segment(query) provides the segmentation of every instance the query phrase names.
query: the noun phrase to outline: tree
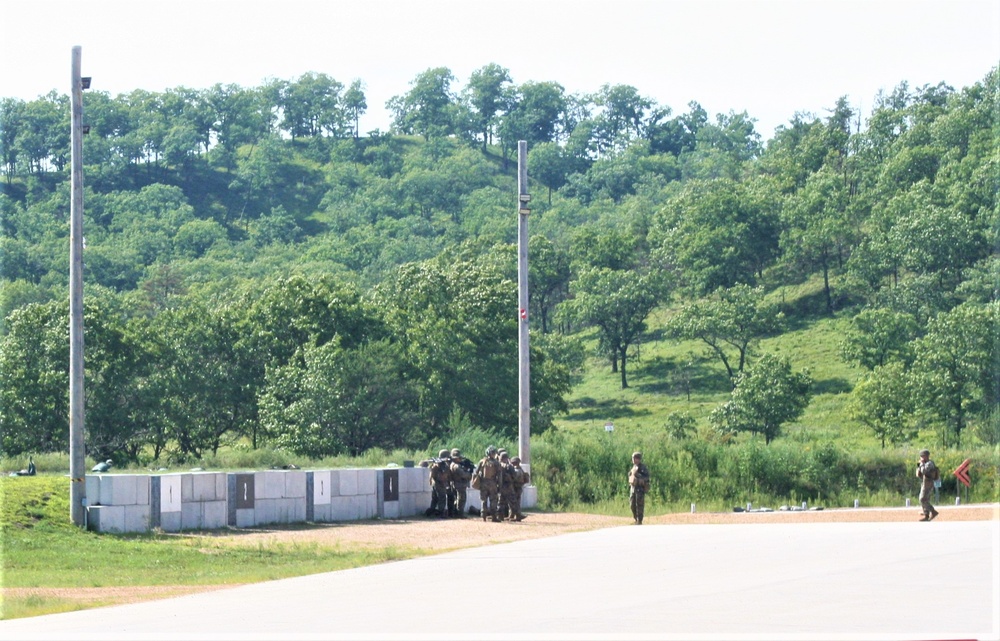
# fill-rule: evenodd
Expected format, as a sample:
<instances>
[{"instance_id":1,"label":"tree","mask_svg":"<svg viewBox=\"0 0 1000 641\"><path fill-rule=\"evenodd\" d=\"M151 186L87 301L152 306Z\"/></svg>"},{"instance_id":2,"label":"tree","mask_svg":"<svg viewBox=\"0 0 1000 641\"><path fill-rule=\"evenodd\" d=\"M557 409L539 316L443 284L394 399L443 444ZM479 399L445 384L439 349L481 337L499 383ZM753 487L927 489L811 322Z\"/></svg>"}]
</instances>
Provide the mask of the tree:
<instances>
[{"instance_id":1,"label":"tree","mask_svg":"<svg viewBox=\"0 0 1000 641\"><path fill-rule=\"evenodd\" d=\"M472 72L465 92L466 98L474 114L475 124L479 133L482 137L482 150L485 154L488 144L493 144L493 136L498 122L497 115L508 108L510 96L509 86L511 79L508 70L493 62Z\"/></svg>"},{"instance_id":2,"label":"tree","mask_svg":"<svg viewBox=\"0 0 1000 641\"><path fill-rule=\"evenodd\" d=\"M456 100L451 90L451 84L456 80L450 70L444 67L429 69L421 73L410 83L412 89L404 95L392 97L385 105L393 114L393 127L401 133L421 135L427 142L432 137L446 136L454 133L454 120Z\"/></svg>"},{"instance_id":3,"label":"tree","mask_svg":"<svg viewBox=\"0 0 1000 641\"><path fill-rule=\"evenodd\" d=\"M782 425L800 417L809 403L809 391L812 381L807 369L794 374L787 359L766 354L744 373L739 376L730 401L715 409L709 416L710 423L721 432L748 432L763 435L767 445L780 434Z\"/></svg>"},{"instance_id":4,"label":"tree","mask_svg":"<svg viewBox=\"0 0 1000 641\"><path fill-rule=\"evenodd\" d=\"M727 178L707 181L689 180L677 195L669 199L653 222L650 232L650 243L666 255L667 261L679 269L682 280L693 293L702 296L721 287L731 287L737 284L754 284L758 276L779 254L779 203L776 191L766 178L740 184Z\"/></svg>"},{"instance_id":5,"label":"tree","mask_svg":"<svg viewBox=\"0 0 1000 641\"><path fill-rule=\"evenodd\" d=\"M283 113L282 128L293 137L341 136L347 132L350 119L343 105L343 99L341 95L344 85L326 74L309 72L294 81L286 84L281 93L281 106Z\"/></svg>"},{"instance_id":6,"label":"tree","mask_svg":"<svg viewBox=\"0 0 1000 641\"><path fill-rule=\"evenodd\" d=\"M1000 376L997 365L1000 360L1000 344L997 340L997 331L1000 326L1000 302L994 301L987 304L965 303L932 319L928 325L927 334L916 342L913 371L917 379L918 397L925 412L942 430L943 439L956 447L960 445L962 433L971 421L982 420L999 402Z\"/></svg>"},{"instance_id":7,"label":"tree","mask_svg":"<svg viewBox=\"0 0 1000 641\"><path fill-rule=\"evenodd\" d=\"M355 79L344 94L342 102L345 113L348 119L353 125L353 135L357 139L359 135L359 125L360 117L367 111L367 106L366 97L363 90L364 86L361 80Z\"/></svg>"},{"instance_id":8,"label":"tree","mask_svg":"<svg viewBox=\"0 0 1000 641\"><path fill-rule=\"evenodd\" d=\"M541 322L541 330L544 335L549 332L549 319L554 309L568 294L570 278L569 257L544 236L534 235L529 239L528 248L530 259L528 267L529 295L531 308L538 316Z\"/></svg>"},{"instance_id":9,"label":"tree","mask_svg":"<svg viewBox=\"0 0 1000 641\"><path fill-rule=\"evenodd\" d=\"M663 297L662 285L654 275L642 275L635 271L625 271L598 267L584 270L571 285L572 299L563 303L572 317L584 324L597 327L600 350L609 356L614 364L620 364L621 389L628 388L626 369L628 348L638 340L646 329L645 319Z\"/></svg>"},{"instance_id":10,"label":"tree","mask_svg":"<svg viewBox=\"0 0 1000 641\"><path fill-rule=\"evenodd\" d=\"M782 328L784 317L775 305L765 302L763 288L752 288L746 285L738 285L729 289L718 289L713 297L703 299L686 305L667 322L667 332L675 339L702 341L723 364L731 381L736 384L738 374L742 373L752 350L762 337ZM731 350L735 350L736 363L734 367Z\"/></svg>"},{"instance_id":11,"label":"tree","mask_svg":"<svg viewBox=\"0 0 1000 641\"><path fill-rule=\"evenodd\" d=\"M917 432L914 423L914 409L913 394L906 367L903 363L896 361L883 365L878 365L860 382L855 386L849 412L850 417L868 427L879 440L884 450L887 442L894 445L908 441L916 436Z\"/></svg>"},{"instance_id":12,"label":"tree","mask_svg":"<svg viewBox=\"0 0 1000 641\"><path fill-rule=\"evenodd\" d=\"M863 310L851 320L851 327L847 332L841 347L842 356L847 360L854 362L871 371L895 361L907 365L913 361L912 342L917 338L919 330L918 324L912 315L887 308L878 307Z\"/></svg>"},{"instance_id":13,"label":"tree","mask_svg":"<svg viewBox=\"0 0 1000 641\"><path fill-rule=\"evenodd\" d=\"M345 453L356 457L372 447L387 449L418 446L412 437L420 432L413 427L417 422L417 387L408 377L400 346L384 340L360 345L352 349L344 349L333 343L305 348L301 364L294 363L273 374L261 401L263 422L266 429L277 436L275 442L298 454L317 458Z\"/></svg>"}]
</instances>

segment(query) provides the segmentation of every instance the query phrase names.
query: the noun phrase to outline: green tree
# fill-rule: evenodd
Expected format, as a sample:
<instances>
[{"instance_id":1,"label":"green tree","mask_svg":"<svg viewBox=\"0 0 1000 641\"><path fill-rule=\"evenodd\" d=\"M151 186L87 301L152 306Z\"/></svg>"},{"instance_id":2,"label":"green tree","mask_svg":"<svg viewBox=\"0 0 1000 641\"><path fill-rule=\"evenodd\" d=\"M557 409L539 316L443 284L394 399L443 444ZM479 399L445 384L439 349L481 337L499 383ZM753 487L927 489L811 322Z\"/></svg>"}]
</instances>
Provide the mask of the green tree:
<instances>
[{"instance_id":1,"label":"green tree","mask_svg":"<svg viewBox=\"0 0 1000 641\"><path fill-rule=\"evenodd\" d=\"M456 99L450 87L455 80L451 71L444 67L429 69L421 73L410 83L411 89L405 94L391 98L385 105L393 113L393 127L401 133L421 135L427 142L432 137L446 136L454 133Z\"/></svg>"},{"instance_id":2,"label":"green tree","mask_svg":"<svg viewBox=\"0 0 1000 641\"><path fill-rule=\"evenodd\" d=\"M888 308L877 307L864 310L851 319L851 327L847 332L841 347L841 353L846 360L854 362L871 371L895 361L908 365L913 360L912 343L920 333L918 325L913 315Z\"/></svg>"},{"instance_id":3,"label":"green tree","mask_svg":"<svg viewBox=\"0 0 1000 641\"><path fill-rule=\"evenodd\" d=\"M733 288L716 290L715 296L684 305L667 323L668 334L675 339L686 340L699 340L707 345L711 354L722 362L731 381L736 385L738 374L742 373L749 357L761 338L783 327L784 316L774 304L765 302L763 288L752 288L746 285L738 285Z\"/></svg>"},{"instance_id":4,"label":"green tree","mask_svg":"<svg viewBox=\"0 0 1000 641\"><path fill-rule=\"evenodd\" d=\"M420 446L413 438L417 416L417 387L407 376L407 368L398 345L385 341L359 345L353 349L344 349L333 343L305 348L301 364L290 365L274 374L262 399L262 421L271 433L277 435L276 443L298 454L317 458L345 453L356 457L372 447L387 449Z\"/></svg>"},{"instance_id":5,"label":"green tree","mask_svg":"<svg viewBox=\"0 0 1000 641\"><path fill-rule=\"evenodd\" d=\"M628 388L626 368L628 348L637 342L646 329L645 319L663 297L663 284L653 275L643 275L635 271L616 270L603 267L585 269L570 286L572 298L564 303L570 315L583 324L596 327L599 339L599 347L619 369L622 389Z\"/></svg>"},{"instance_id":6,"label":"green tree","mask_svg":"<svg viewBox=\"0 0 1000 641\"><path fill-rule=\"evenodd\" d=\"M887 441L892 445L907 442L918 434L915 426L913 392L906 367L903 363L895 361L884 365L878 365L861 381L856 385L852 393L852 400L848 411L851 418L863 424L880 440L882 448L885 449Z\"/></svg>"},{"instance_id":7,"label":"green tree","mask_svg":"<svg viewBox=\"0 0 1000 641\"><path fill-rule=\"evenodd\" d=\"M718 431L726 433L748 432L764 436L766 445L780 435L782 425L800 417L809 403L809 392L812 382L808 370L794 373L787 359L766 353L744 373L738 376L731 400L714 410L709 417L709 421Z\"/></svg>"},{"instance_id":8,"label":"green tree","mask_svg":"<svg viewBox=\"0 0 1000 641\"><path fill-rule=\"evenodd\" d=\"M465 97L474 115L475 125L482 141L482 152L486 152L488 144L492 144L498 121L498 115L507 109L511 94L510 87L511 79L508 70L493 62L472 72L465 91Z\"/></svg>"}]
</instances>

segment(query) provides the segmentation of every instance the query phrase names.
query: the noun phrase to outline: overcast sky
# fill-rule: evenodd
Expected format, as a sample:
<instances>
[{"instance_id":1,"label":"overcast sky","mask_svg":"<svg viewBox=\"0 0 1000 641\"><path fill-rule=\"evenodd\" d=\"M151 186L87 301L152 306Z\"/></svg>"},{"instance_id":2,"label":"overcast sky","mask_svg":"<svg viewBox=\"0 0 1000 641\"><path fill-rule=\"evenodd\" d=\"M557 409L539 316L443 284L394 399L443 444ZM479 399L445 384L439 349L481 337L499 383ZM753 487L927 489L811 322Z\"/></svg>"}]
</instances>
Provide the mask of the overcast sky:
<instances>
[{"instance_id":1,"label":"overcast sky","mask_svg":"<svg viewBox=\"0 0 1000 641\"><path fill-rule=\"evenodd\" d=\"M467 0L271 0L79 0L71 2L0 0L0 96L31 100L52 90L69 94L72 46L81 45L83 75L93 77L92 88L115 95L138 89L158 91L181 86L201 89L217 83L257 86L269 78L292 80L309 71L325 73L346 85L358 78L365 83L369 109L361 124L362 131L389 126L384 101L407 91L414 76L431 67L449 67L462 88L472 71L492 62L509 69L514 82L557 81L571 93L593 92L606 83L633 85L643 95L682 114L692 99L712 114L746 110L765 139L800 111L824 117L840 96L847 96L852 106L867 113L878 90L890 91L904 80L914 87L943 81L959 90L981 80L1000 60L1000 1L996 0Z\"/></svg>"}]
</instances>

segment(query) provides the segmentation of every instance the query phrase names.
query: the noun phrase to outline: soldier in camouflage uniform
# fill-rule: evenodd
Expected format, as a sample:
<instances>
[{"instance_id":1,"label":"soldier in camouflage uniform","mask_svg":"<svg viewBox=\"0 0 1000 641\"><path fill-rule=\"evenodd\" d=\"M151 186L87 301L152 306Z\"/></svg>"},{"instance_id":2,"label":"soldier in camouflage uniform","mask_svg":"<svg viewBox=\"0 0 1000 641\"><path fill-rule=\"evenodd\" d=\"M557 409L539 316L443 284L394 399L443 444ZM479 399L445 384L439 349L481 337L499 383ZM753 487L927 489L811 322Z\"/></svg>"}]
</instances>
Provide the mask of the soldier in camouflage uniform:
<instances>
[{"instance_id":1,"label":"soldier in camouflage uniform","mask_svg":"<svg viewBox=\"0 0 1000 641\"><path fill-rule=\"evenodd\" d=\"M489 446L486 451L486 456L478 463L475 473L479 478L479 485L482 508L481 514L484 521L489 517L494 521L498 521L497 513L498 493L499 484L501 480L502 472L500 464L497 458L497 449L493 446Z\"/></svg>"},{"instance_id":2,"label":"soldier in camouflage uniform","mask_svg":"<svg viewBox=\"0 0 1000 641\"><path fill-rule=\"evenodd\" d=\"M513 478L514 468L509 458L508 454L505 450L501 450L500 457L500 464L502 473L499 488L499 493L498 512L499 520L505 520L512 515L511 505L514 499L514 493Z\"/></svg>"},{"instance_id":3,"label":"soldier in camouflage uniform","mask_svg":"<svg viewBox=\"0 0 1000 641\"><path fill-rule=\"evenodd\" d=\"M445 516L448 509L448 492L451 480L449 450L444 449L439 452L438 458L430 463L430 483L432 491L432 499L431 506L428 511L428 516L432 514L441 517Z\"/></svg>"},{"instance_id":4,"label":"soldier in camouflage uniform","mask_svg":"<svg viewBox=\"0 0 1000 641\"><path fill-rule=\"evenodd\" d=\"M511 503L511 521L520 521L525 518L521 510L521 500L523 488L530 480L528 472L522 469L520 465L521 461L519 457L513 457L511 461L512 468L511 475L514 494Z\"/></svg>"},{"instance_id":5,"label":"soldier in camouflage uniform","mask_svg":"<svg viewBox=\"0 0 1000 641\"><path fill-rule=\"evenodd\" d=\"M921 506L922 516L919 520L924 521L932 520L937 517L939 513L930 503L931 495L934 489L935 483L940 477L940 472L936 465L930 458L930 453L928 449L924 449L919 452L919 458L916 470L916 477L921 480L921 487L919 495L919 501Z\"/></svg>"},{"instance_id":6,"label":"soldier in camouflage uniform","mask_svg":"<svg viewBox=\"0 0 1000 641\"><path fill-rule=\"evenodd\" d=\"M458 448L451 449L451 462L450 466L451 478L452 492L454 496L454 501L450 508L451 515L457 517L463 517L465 506L467 499L467 491L475 468L469 460L464 458Z\"/></svg>"},{"instance_id":7,"label":"soldier in camouflage uniform","mask_svg":"<svg viewBox=\"0 0 1000 641\"><path fill-rule=\"evenodd\" d=\"M632 456L632 465L628 477L630 488L630 505L635 524L640 525L642 524L644 513L644 498L650 487L650 474L648 468L642 461L642 456L640 452L635 452Z\"/></svg>"}]
</instances>

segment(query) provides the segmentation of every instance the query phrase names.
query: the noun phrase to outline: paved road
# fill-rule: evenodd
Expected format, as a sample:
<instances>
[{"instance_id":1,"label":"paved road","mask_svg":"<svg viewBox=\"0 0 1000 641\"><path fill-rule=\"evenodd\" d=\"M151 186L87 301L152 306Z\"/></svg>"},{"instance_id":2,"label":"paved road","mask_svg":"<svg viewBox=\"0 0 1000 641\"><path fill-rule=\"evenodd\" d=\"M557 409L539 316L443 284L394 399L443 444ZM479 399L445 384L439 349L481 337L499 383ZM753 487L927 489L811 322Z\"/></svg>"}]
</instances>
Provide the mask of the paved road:
<instances>
[{"instance_id":1,"label":"paved road","mask_svg":"<svg viewBox=\"0 0 1000 641\"><path fill-rule=\"evenodd\" d=\"M315 575L131 605L0 622L0 639L428 639L724 639L851 640L1000 639L1000 522L996 521L628 526L466 550L366 568ZM447 597L457 591L460 607Z\"/></svg>"}]
</instances>

